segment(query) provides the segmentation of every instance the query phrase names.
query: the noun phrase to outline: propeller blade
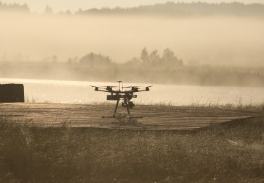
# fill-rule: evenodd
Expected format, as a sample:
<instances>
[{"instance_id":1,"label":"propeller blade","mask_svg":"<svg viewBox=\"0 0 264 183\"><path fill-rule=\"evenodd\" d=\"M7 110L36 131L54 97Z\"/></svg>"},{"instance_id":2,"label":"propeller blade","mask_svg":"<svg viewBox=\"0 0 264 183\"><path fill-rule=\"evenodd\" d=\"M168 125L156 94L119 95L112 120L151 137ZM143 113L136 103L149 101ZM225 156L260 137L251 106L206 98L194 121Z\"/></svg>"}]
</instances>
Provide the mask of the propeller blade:
<instances>
[{"instance_id":1,"label":"propeller blade","mask_svg":"<svg viewBox=\"0 0 264 183\"><path fill-rule=\"evenodd\" d=\"M108 88L117 87L119 86L103 86L101 87Z\"/></svg>"},{"instance_id":2,"label":"propeller blade","mask_svg":"<svg viewBox=\"0 0 264 183\"><path fill-rule=\"evenodd\" d=\"M125 86L127 87L122 87L125 88L139 88L141 86Z\"/></svg>"}]
</instances>

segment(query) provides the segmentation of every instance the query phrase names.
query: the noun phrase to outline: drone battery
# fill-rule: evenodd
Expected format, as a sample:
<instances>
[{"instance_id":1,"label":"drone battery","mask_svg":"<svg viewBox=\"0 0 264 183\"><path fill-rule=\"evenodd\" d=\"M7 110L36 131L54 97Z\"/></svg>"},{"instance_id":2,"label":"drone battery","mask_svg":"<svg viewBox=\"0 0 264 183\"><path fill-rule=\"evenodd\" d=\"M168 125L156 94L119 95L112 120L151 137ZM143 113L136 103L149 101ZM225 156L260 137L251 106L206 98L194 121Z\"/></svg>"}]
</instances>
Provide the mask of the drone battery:
<instances>
[{"instance_id":1,"label":"drone battery","mask_svg":"<svg viewBox=\"0 0 264 183\"><path fill-rule=\"evenodd\" d=\"M24 88L23 84L0 84L0 103L5 103L20 102L24 102Z\"/></svg>"},{"instance_id":2,"label":"drone battery","mask_svg":"<svg viewBox=\"0 0 264 183\"><path fill-rule=\"evenodd\" d=\"M120 96L118 95L107 95L107 100L119 100L120 98Z\"/></svg>"}]
</instances>

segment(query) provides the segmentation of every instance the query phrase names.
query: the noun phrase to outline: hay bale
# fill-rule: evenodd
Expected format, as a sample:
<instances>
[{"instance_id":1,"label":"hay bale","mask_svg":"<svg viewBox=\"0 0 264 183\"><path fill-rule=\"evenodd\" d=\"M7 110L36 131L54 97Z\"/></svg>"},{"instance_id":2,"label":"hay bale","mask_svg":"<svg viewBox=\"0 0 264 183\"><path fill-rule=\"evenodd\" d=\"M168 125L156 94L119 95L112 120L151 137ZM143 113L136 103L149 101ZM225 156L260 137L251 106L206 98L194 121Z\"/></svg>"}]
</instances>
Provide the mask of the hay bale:
<instances>
[{"instance_id":1,"label":"hay bale","mask_svg":"<svg viewBox=\"0 0 264 183\"><path fill-rule=\"evenodd\" d=\"M24 88L23 84L0 84L0 103L5 103L20 102L24 102Z\"/></svg>"}]
</instances>

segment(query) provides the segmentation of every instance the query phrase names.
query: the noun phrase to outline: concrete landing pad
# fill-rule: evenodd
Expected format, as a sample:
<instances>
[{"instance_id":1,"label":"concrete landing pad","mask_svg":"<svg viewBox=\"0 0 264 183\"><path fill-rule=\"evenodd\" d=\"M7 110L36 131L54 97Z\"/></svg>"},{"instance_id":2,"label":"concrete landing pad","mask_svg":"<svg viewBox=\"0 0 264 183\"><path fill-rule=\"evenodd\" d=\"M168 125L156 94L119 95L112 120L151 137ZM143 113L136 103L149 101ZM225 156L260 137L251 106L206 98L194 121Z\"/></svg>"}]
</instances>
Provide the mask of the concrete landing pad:
<instances>
[{"instance_id":1,"label":"concrete landing pad","mask_svg":"<svg viewBox=\"0 0 264 183\"><path fill-rule=\"evenodd\" d=\"M136 129L157 130L174 130L193 129L205 127L211 124L221 123L231 121L237 119L241 119L251 117L257 115L253 112L221 108L197 107L166 106L145 105L137 106L131 110L131 117L144 117L132 119L129 123L124 115L127 115L125 108L119 106L118 111L118 119L108 118L102 118L102 116L112 116L115 104L112 105L108 104L104 105L100 104L96 105L74 104L57 104L49 103L45 104L31 103L2 103L0 106L0 118L10 118L17 122L22 122L26 121L45 126L58 126L67 125L71 127L85 127L108 128Z\"/></svg>"}]
</instances>

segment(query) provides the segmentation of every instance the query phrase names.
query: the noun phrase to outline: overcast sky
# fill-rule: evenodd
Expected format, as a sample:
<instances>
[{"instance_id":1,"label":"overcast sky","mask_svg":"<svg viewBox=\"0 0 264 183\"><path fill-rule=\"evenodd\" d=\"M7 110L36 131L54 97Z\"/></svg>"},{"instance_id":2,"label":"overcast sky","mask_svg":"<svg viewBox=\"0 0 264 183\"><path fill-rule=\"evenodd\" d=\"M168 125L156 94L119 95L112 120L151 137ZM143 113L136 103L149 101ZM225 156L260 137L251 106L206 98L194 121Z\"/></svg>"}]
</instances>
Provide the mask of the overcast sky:
<instances>
[{"instance_id":1,"label":"overcast sky","mask_svg":"<svg viewBox=\"0 0 264 183\"><path fill-rule=\"evenodd\" d=\"M60 11L64 11L68 9L75 11L79 9L79 8L86 9L92 8L111 7L116 7L118 6L123 7L127 7L143 5L160 3L164 3L168 1L175 2L192 2L195 0L0 0L1 2L10 3L17 3L22 4L27 3L32 12L43 12L46 6L48 5L52 7L55 12ZM199 1L206 2L234 2L232 1L247 3L264 3L264 0L201 0ZM198 1L200 0L196 0L196 2Z\"/></svg>"}]
</instances>

